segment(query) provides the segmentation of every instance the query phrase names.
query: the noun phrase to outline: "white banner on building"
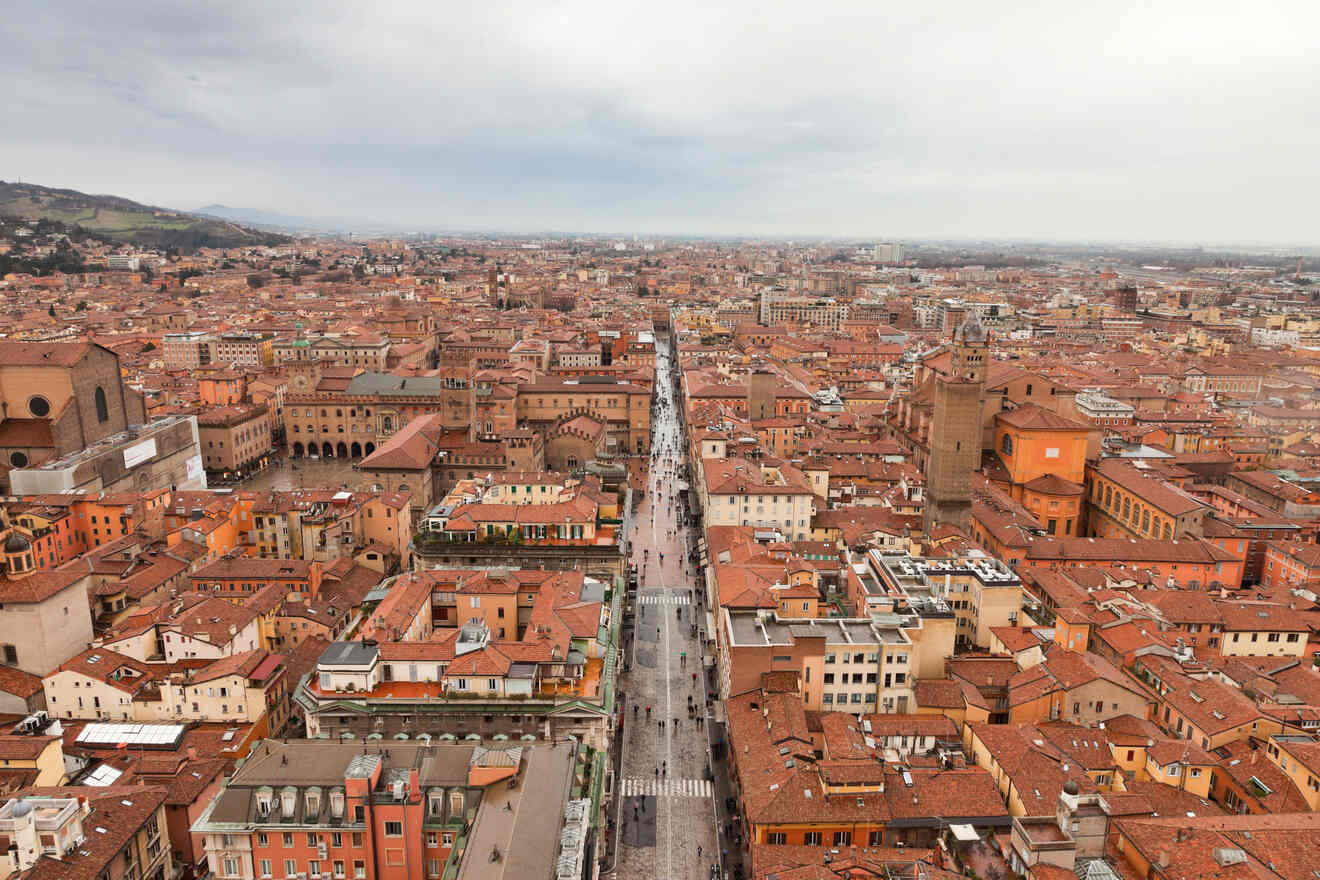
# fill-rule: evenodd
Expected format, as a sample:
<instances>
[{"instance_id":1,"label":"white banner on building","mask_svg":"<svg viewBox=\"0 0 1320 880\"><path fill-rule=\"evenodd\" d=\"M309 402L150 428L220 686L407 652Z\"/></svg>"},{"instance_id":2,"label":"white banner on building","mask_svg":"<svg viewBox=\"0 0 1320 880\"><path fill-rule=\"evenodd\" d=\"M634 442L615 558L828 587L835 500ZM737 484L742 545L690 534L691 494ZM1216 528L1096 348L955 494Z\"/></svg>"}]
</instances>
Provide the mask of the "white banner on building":
<instances>
[{"instance_id":1,"label":"white banner on building","mask_svg":"<svg viewBox=\"0 0 1320 880\"><path fill-rule=\"evenodd\" d=\"M154 438L150 438L123 450L125 467L130 469L155 457L157 453L156 442Z\"/></svg>"}]
</instances>

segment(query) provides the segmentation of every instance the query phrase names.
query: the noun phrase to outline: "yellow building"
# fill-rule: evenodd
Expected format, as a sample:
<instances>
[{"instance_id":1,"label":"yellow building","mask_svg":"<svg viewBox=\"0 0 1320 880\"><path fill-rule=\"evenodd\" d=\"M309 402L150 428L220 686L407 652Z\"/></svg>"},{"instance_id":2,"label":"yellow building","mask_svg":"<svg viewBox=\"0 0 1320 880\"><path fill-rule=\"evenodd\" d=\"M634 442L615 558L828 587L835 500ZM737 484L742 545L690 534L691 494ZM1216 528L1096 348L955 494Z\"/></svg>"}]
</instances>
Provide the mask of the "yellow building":
<instances>
[{"instance_id":1,"label":"yellow building","mask_svg":"<svg viewBox=\"0 0 1320 880\"><path fill-rule=\"evenodd\" d=\"M1312 735L1275 735L1270 737L1265 749L1267 755L1293 782L1306 800L1310 810L1320 812L1320 742Z\"/></svg>"},{"instance_id":2,"label":"yellow building","mask_svg":"<svg viewBox=\"0 0 1320 880\"><path fill-rule=\"evenodd\" d=\"M25 784L35 786L55 786L64 784L67 778L65 770L61 736L50 736L0 735L0 767L10 773L25 771L33 775Z\"/></svg>"}]
</instances>

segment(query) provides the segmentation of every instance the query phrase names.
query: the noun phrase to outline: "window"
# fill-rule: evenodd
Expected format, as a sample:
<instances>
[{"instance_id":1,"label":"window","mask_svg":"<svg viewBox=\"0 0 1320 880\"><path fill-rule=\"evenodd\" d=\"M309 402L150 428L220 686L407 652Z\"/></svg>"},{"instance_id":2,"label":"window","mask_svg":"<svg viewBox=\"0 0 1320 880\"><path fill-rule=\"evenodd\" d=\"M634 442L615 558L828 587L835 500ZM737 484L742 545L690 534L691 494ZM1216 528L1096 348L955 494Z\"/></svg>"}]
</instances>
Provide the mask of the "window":
<instances>
[{"instance_id":1,"label":"window","mask_svg":"<svg viewBox=\"0 0 1320 880\"><path fill-rule=\"evenodd\" d=\"M355 880L362 880L366 877L365 862L361 860L356 860L353 862L354 868L354 876Z\"/></svg>"},{"instance_id":2,"label":"window","mask_svg":"<svg viewBox=\"0 0 1320 880\"><path fill-rule=\"evenodd\" d=\"M105 391L101 386L96 386L94 393L94 403L98 422L104 423L109 420L108 406Z\"/></svg>"},{"instance_id":3,"label":"window","mask_svg":"<svg viewBox=\"0 0 1320 880\"><path fill-rule=\"evenodd\" d=\"M17 665L17 655L15 646L6 644L0 647L0 649L3 653L3 661L5 665Z\"/></svg>"},{"instance_id":4,"label":"window","mask_svg":"<svg viewBox=\"0 0 1320 880\"><path fill-rule=\"evenodd\" d=\"M34 395L28 399L28 409L31 415L36 418L43 418L49 415L51 411L51 406L48 400L44 396L38 395Z\"/></svg>"},{"instance_id":5,"label":"window","mask_svg":"<svg viewBox=\"0 0 1320 880\"><path fill-rule=\"evenodd\" d=\"M869 832L868 845L872 847L878 847L883 845L883 832L881 831L874 830Z\"/></svg>"},{"instance_id":6,"label":"window","mask_svg":"<svg viewBox=\"0 0 1320 880\"><path fill-rule=\"evenodd\" d=\"M263 847L269 846L269 840L268 835L264 832L259 832L257 836L258 838L258 846Z\"/></svg>"},{"instance_id":7,"label":"window","mask_svg":"<svg viewBox=\"0 0 1320 880\"><path fill-rule=\"evenodd\" d=\"M308 867L309 865L309 877L315 878L320 877L321 872L320 869L320 864L319 860L309 860Z\"/></svg>"},{"instance_id":8,"label":"window","mask_svg":"<svg viewBox=\"0 0 1320 880\"><path fill-rule=\"evenodd\" d=\"M770 832L767 836L767 843L771 845L786 845L786 834L782 832Z\"/></svg>"},{"instance_id":9,"label":"window","mask_svg":"<svg viewBox=\"0 0 1320 880\"><path fill-rule=\"evenodd\" d=\"M809 846L820 846L822 839L821 832L805 832L804 837L803 844Z\"/></svg>"},{"instance_id":10,"label":"window","mask_svg":"<svg viewBox=\"0 0 1320 880\"><path fill-rule=\"evenodd\" d=\"M238 858L227 856L223 858L223 871L225 876L230 877L235 877L239 876Z\"/></svg>"},{"instance_id":11,"label":"window","mask_svg":"<svg viewBox=\"0 0 1320 880\"><path fill-rule=\"evenodd\" d=\"M272 872L271 863L269 859L261 859L259 863L260 877L272 877Z\"/></svg>"},{"instance_id":12,"label":"window","mask_svg":"<svg viewBox=\"0 0 1320 880\"><path fill-rule=\"evenodd\" d=\"M1006 433L1002 436L1001 449L1002 453L1009 456L1013 455L1013 443L1010 435Z\"/></svg>"},{"instance_id":13,"label":"window","mask_svg":"<svg viewBox=\"0 0 1320 880\"><path fill-rule=\"evenodd\" d=\"M833 837L833 846L851 846L851 831L835 831Z\"/></svg>"},{"instance_id":14,"label":"window","mask_svg":"<svg viewBox=\"0 0 1320 880\"><path fill-rule=\"evenodd\" d=\"M387 821L383 824L386 837L403 837L403 826L401 821Z\"/></svg>"},{"instance_id":15,"label":"window","mask_svg":"<svg viewBox=\"0 0 1320 880\"><path fill-rule=\"evenodd\" d=\"M297 869L296 860L292 859L287 859L284 861L285 871L285 876L291 878L296 877Z\"/></svg>"}]
</instances>

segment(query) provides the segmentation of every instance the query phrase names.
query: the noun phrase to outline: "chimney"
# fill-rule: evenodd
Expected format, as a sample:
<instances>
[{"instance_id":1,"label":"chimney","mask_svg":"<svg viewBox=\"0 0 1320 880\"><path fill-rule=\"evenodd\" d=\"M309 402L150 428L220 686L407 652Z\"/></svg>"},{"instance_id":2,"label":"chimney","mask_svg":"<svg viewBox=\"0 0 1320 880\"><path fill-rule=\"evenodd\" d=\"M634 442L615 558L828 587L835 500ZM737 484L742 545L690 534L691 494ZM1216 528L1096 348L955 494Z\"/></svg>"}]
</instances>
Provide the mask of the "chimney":
<instances>
[{"instance_id":1,"label":"chimney","mask_svg":"<svg viewBox=\"0 0 1320 880\"><path fill-rule=\"evenodd\" d=\"M197 760L197 752L195 746L189 746L186 750L188 760L193 761Z\"/></svg>"},{"instance_id":2,"label":"chimney","mask_svg":"<svg viewBox=\"0 0 1320 880\"><path fill-rule=\"evenodd\" d=\"M1161 868L1166 869L1170 866L1170 854L1166 847L1159 850L1157 858L1158 863Z\"/></svg>"}]
</instances>

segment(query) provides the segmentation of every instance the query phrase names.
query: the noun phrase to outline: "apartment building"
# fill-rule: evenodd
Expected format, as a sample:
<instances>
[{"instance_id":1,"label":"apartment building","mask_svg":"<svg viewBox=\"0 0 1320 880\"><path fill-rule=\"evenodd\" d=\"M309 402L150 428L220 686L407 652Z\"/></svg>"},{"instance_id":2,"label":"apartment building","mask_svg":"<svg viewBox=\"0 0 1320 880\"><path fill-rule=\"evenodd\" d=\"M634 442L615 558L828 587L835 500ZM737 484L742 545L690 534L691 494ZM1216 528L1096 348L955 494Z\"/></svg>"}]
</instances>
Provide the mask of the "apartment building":
<instances>
[{"instance_id":1,"label":"apartment building","mask_svg":"<svg viewBox=\"0 0 1320 880\"><path fill-rule=\"evenodd\" d=\"M810 540L812 518L815 512L815 493L801 471L789 464L773 460L755 462L745 459L731 458L709 459L701 461L702 477L698 482L706 523L712 526L727 525L766 527L781 530L793 541Z\"/></svg>"},{"instance_id":2,"label":"apartment building","mask_svg":"<svg viewBox=\"0 0 1320 880\"><path fill-rule=\"evenodd\" d=\"M811 711L893 712L906 713L913 707L917 647L904 629L920 627L919 618L891 624L879 624L872 618L798 618L760 611L739 611L721 607L718 622L717 670L722 694L740 694L758 687L764 673L793 673L803 705Z\"/></svg>"},{"instance_id":3,"label":"apartment building","mask_svg":"<svg viewBox=\"0 0 1320 880\"><path fill-rule=\"evenodd\" d=\"M234 332L219 334L214 343L215 360L219 363L251 367L260 367L271 366L274 362L273 337L255 333Z\"/></svg>"},{"instance_id":4,"label":"apartment building","mask_svg":"<svg viewBox=\"0 0 1320 880\"><path fill-rule=\"evenodd\" d=\"M1269 588L1308 586L1320 581L1320 545L1293 541L1271 541L1266 544L1261 576L1262 585Z\"/></svg>"},{"instance_id":5,"label":"apartment building","mask_svg":"<svg viewBox=\"0 0 1320 880\"><path fill-rule=\"evenodd\" d=\"M1010 820L989 772L961 762L961 751L941 749L942 762L934 767L892 760L881 752L879 740L865 733L870 721L842 711L820 713L817 727L807 723L807 709L795 694L760 688L728 699L729 765L737 801L736 821L749 844L752 876L765 876L766 870L783 864L784 853L826 864L880 848L930 848L949 825L965 825L979 835L1008 828Z\"/></svg>"},{"instance_id":6,"label":"apartment building","mask_svg":"<svg viewBox=\"0 0 1320 880\"><path fill-rule=\"evenodd\" d=\"M166 788L161 786L113 785L102 787L76 786L23 789L0 806L0 834L9 844L0 857L0 876L42 877L51 880L171 880L175 876L174 851L165 814Z\"/></svg>"},{"instance_id":7,"label":"apartment building","mask_svg":"<svg viewBox=\"0 0 1320 880\"><path fill-rule=\"evenodd\" d=\"M212 333L201 331L189 331L178 333L165 333L162 338L162 353L166 369L195 371L221 362L216 356L217 340Z\"/></svg>"},{"instance_id":8,"label":"apartment building","mask_svg":"<svg viewBox=\"0 0 1320 880\"><path fill-rule=\"evenodd\" d=\"M215 473L228 474L257 467L268 461L273 451L272 437L275 426L274 416L265 404L252 405L234 405L209 408L198 414L198 433L204 468Z\"/></svg>"},{"instance_id":9,"label":"apartment building","mask_svg":"<svg viewBox=\"0 0 1320 880\"><path fill-rule=\"evenodd\" d=\"M1001 561L978 550L947 557L923 557L887 555L872 549L863 562L853 566L855 577L848 580L851 604L860 611L885 612L894 610L896 597L903 597L899 604L936 601L951 610L956 621L955 642L958 648L990 648L994 628L1019 625L1024 598L1021 581L1014 571Z\"/></svg>"},{"instance_id":10,"label":"apartment building","mask_svg":"<svg viewBox=\"0 0 1320 880\"><path fill-rule=\"evenodd\" d=\"M259 723L271 731L282 730L288 719L288 686L285 679L286 667L282 656L259 649L236 654L206 665L179 669L168 663L150 663L104 648L89 648L43 679L48 710L55 718L139 722L176 722Z\"/></svg>"},{"instance_id":11,"label":"apartment building","mask_svg":"<svg viewBox=\"0 0 1320 880\"><path fill-rule=\"evenodd\" d=\"M1284 724L1265 715L1242 690L1194 669L1185 669L1175 660L1164 656L1146 655L1137 659L1133 672L1136 679L1150 691L1157 704L1152 720L1172 736L1188 739L1206 750L1212 750L1236 741L1263 737L1284 732Z\"/></svg>"},{"instance_id":12,"label":"apartment building","mask_svg":"<svg viewBox=\"0 0 1320 880\"><path fill-rule=\"evenodd\" d=\"M1267 756L1294 784L1305 800L1309 811L1320 811L1320 740L1312 734L1274 734L1267 741L1263 750Z\"/></svg>"},{"instance_id":13,"label":"apartment building","mask_svg":"<svg viewBox=\"0 0 1320 880\"><path fill-rule=\"evenodd\" d=\"M1132 405L1113 398L1101 390L1078 391L1075 401L1078 414L1096 426L1111 428L1127 427L1132 424L1135 409Z\"/></svg>"},{"instance_id":14,"label":"apartment building","mask_svg":"<svg viewBox=\"0 0 1320 880\"><path fill-rule=\"evenodd\" d=\"M191 830L202 837L210 874L221 880L422 880L445 877L508 877L507 868L517 864L519 878L550 878L561 856L582 866L586 834L565 849L559 845L566 819L583 825L584 803L569 800L569 779L578 766L575 746L484 745L380 742L365 750L361 744L300 741L285 743L268 740L257 745Z\"/></svg>"},{"instance_id":15,"label":"apartment building","mask_svg":"<svg viewBox=\"0 0 1320 880\"><path fill-rule=\"evenodd\" d=\"M363 641L334 643L318 659L316 671L295 695L311 735L364 737L370 735L469 735L532 740L558 738L570 733L597 748L604 748L609 736L609 716L603 705L615 672L618 617L605 602L605 584L581 573L532 570L461 571L437 569L403 575L363 625Z\"/></svg>"}]
</instances>

